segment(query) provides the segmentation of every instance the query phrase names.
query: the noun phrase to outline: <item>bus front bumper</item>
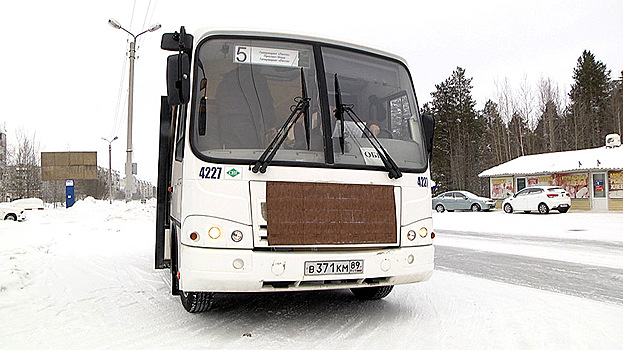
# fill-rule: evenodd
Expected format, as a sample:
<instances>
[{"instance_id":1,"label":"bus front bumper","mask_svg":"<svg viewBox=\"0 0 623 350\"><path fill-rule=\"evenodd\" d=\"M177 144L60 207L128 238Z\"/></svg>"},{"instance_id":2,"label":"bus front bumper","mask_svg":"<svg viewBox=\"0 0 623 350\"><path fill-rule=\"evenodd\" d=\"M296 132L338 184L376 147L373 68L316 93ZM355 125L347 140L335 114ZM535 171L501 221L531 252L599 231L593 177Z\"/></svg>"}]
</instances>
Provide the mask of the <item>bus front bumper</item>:
<instances>
[{"instance_id":1,"label":"bus front bumper","mask_svg":"<svg viewBox=\"0 0 623 350\"><path fill-rule=\"evenodd\" d=\"M434 267L434 245L374 250L332 252L279 252L230 249L201 248L181 245L179 270L180 274L180 289L186 291L230 292L293 291L329 289L339 289L357 287L404 284L425 281L431 277ZM305 262L342 262L344 261L359 261L363 263L363 271L356 273L341 273L317 275L305 274Z\"/></svg>"}]
</instances>

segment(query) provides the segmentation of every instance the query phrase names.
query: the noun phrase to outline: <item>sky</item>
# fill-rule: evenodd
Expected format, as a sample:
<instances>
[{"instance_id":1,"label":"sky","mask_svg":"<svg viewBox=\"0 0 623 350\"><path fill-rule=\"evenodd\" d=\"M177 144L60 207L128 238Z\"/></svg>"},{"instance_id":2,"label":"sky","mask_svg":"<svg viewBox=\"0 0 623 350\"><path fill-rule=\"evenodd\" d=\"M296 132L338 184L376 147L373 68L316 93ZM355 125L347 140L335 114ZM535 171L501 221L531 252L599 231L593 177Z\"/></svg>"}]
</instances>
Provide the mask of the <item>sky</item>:
<instances>
[{"instance_id":1,"label":"sky","mask_svg":"<svg viewBox=\"0 0 623 350\"><path fill-rule=\"evenodd\" d=\"M612 78L618 78L623 67L623 3L619 0L573 1L524 1L508 3L499 1L385 1L377 3L356 1L316 1L312 2L267 1L113 0L102 2L60 0L52 2L40 1L0 1L0 29L6 34L0 67L0 95L4 98L0 122L7 131L9 144L14 144L16 134L20 132L39 141L40 151L98 151L98 165L108 167L108 143L101 138L120 137L112 145L112 168L123 173L127 147L128 35L109 26L107 20L114 17L127 29L136 34L156 23L162 24L161 30L139 36L135 75L133 126L134 162L138 163L138 178L156 183L157 176L159 97L166 93L165 78L166 52L159 49L161 34L178 30L182 24L190 34L203 27L289 32L341 40L388 51L404 57L409 64L420 106L431 99L430 93L460 65L472 79L472 94L480 109L488 99L495 99L497 89L506 80L514 90L526 82L535 92L538 79L550 78L565 95L571 87L573 70L583 50L589 50L612 71Z\"/></svg>"}]
</instances>

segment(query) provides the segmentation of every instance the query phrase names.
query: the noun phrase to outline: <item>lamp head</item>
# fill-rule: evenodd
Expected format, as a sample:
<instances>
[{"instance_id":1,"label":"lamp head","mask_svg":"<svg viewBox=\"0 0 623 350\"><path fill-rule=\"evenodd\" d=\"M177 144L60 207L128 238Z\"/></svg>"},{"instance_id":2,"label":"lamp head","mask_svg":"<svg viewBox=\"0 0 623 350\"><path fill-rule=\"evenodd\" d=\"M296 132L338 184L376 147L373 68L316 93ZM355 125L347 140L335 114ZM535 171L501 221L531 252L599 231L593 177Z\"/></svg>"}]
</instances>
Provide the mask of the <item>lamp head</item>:
<instances>
[{"instance_id":1,"label":"lamp head","mask_svg":"<svg viewBox=\"0 0 623 350\"><path fill-rule=\"evenodd\" d=\"M116 20L111 18L111 19L108 20L108 24L112 27L116 29L121 29L121 24L117 21Z\"/></svg>"},{"instance_id":2,"label":"lamp head","mask_svg":"<svg viewBox=\"0 0 623 350\"><path fill-rule=\"evenodd\" d=\"M148 29L149 32L153 32L161 28L161 26L158 22L157 24L155 24Z\"/></svg>"}]
</instances>

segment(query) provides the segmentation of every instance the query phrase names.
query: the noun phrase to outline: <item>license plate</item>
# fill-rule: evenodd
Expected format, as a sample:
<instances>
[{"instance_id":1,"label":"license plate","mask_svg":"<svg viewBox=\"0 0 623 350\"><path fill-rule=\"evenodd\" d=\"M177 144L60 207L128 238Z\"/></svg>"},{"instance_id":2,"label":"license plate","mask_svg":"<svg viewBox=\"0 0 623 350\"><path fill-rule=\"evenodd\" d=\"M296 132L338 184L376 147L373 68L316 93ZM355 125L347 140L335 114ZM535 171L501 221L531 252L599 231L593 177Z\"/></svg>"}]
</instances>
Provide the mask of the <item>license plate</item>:
<instances>
[{"instance_id":1,"label":"license plate","mask_svg":"<svg viewBox=\"0 0 623 350\"><path fill-rule=\"evenodd\" d=\"M315 261L305 262L305 268L304 275L322 275L345 274L358 274L363 273L363 260L344 260L342 261Z\"/></svg>"}]
</instances>

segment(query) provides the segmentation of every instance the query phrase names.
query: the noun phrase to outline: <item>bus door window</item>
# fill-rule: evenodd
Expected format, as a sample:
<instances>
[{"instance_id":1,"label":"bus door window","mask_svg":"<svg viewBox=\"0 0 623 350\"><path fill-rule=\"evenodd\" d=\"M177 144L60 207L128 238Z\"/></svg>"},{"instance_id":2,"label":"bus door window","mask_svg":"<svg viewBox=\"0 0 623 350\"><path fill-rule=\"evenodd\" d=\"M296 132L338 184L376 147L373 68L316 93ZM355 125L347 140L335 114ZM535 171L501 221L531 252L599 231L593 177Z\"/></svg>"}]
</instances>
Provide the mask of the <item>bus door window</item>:
<instances>
[{"instance_id":1,"label":"bus door window","mask_svg":"<svg viewBox=\"0 0 623 350\"><path fill-rule=\"evenodd\" d=\"M175 147L175 157L176 161L182 161L184 154L184 148L185 126L185 113L183 112L186 108L185 105L180 106L173 106L173 119L176 120Z\"/></svg>"}]
</instances>

